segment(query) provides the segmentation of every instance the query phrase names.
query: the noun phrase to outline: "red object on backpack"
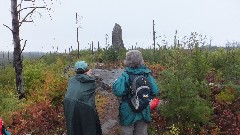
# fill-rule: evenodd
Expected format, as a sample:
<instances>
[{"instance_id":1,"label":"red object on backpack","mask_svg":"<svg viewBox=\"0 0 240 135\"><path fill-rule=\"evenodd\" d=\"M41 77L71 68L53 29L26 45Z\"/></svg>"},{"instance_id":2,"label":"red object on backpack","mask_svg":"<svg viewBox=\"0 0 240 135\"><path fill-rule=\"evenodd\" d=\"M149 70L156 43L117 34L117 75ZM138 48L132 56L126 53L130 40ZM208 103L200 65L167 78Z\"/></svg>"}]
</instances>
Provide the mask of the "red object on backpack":
<instances>
[{"instance_id":1,"label":"red object on backpack","mask_svg":"<svg viewBox=\"0 0 240 135\"><path fill-rule=\"evenodd\" d=\"M158 105L159 101L159 99L155 97L155 99L154 97L150 103L150 110L151 110L155 109Z\"/></svg>"},{"instance_id":2,"label":"red object on backpack","mask_svg":"<svg viewBox=\"0 0 240 135\"><path fill-rule=\"evenodd\" d=\"M155 97L155 99L154 97L150 103L150 110L151 110L155 109L158 105L159 103L159 99Z\"/></svg>"},{"instance_id":3,"label":"red object on backpack","mask_svg":"<svg viewBox=\"0 0 240 135\"><path fill-rule=\"evenodd\" d=\"M2 118L0 118L0 135L2 135L2 129L3 123Z\"/></svg>"}]
</instances>

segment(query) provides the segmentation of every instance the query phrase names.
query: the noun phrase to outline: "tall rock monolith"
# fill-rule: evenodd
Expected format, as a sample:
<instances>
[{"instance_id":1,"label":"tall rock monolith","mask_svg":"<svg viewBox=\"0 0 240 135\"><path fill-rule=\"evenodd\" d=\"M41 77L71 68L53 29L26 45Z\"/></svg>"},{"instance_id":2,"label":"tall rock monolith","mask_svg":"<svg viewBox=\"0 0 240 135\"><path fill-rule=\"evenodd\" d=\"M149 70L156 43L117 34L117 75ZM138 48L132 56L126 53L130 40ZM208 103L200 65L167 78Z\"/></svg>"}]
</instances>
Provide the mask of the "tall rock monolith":
<instances>
[{"instance_id":1,"label":"tall rock monolith","mask_svg":"<svg viewBox=\"0 0 240 135\"><path fill-rule=\"evenodd\" d=\"M124 48L124 44L122 38L122 30L120 25L116 23L115 24L115 25L112 32L112 46L118 49L120 48Z\"/></svg>"}]
</instances>

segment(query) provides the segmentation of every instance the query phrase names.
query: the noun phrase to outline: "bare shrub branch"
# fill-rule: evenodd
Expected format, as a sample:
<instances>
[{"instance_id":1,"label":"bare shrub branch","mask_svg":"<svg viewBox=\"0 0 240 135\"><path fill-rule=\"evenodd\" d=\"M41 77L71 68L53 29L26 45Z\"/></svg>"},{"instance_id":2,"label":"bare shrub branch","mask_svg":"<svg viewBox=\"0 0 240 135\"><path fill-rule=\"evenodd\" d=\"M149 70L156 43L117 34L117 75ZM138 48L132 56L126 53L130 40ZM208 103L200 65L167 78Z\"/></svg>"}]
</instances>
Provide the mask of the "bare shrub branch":
<instances>
[{"instance_id":1,"label":"bare shrub branch","mask_svg":"<svg viewBox=\"0 0 240 135\"><path fill-rule=\"evenodd\" d=\"M12 33L14 31L8 26L4 24L3 25L8 28Z\"/></svg>"}]
</instances>

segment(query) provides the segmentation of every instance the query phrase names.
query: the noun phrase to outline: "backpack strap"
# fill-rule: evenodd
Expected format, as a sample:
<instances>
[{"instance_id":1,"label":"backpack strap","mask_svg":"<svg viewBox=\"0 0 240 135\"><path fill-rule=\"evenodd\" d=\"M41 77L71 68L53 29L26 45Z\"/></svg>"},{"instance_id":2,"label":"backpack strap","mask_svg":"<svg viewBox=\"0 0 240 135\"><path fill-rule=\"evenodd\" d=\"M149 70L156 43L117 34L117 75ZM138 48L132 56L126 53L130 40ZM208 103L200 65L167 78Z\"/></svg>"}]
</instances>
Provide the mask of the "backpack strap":
<instances>
[{"instance_id":1,"label":"backpack strap","mask_svg":"<svg viewBox=\"0 0 240 135\"><path fill-rule=\"evenodd\" d=\"M138 76L142 75L147 78L148 78L149 74L150 73L143 73L135 74L131 72L125 71L129 76L129 82L132 82L134 80L132 79L131 81L131 77L134 76Z\"/></svg>"}]
</instances>

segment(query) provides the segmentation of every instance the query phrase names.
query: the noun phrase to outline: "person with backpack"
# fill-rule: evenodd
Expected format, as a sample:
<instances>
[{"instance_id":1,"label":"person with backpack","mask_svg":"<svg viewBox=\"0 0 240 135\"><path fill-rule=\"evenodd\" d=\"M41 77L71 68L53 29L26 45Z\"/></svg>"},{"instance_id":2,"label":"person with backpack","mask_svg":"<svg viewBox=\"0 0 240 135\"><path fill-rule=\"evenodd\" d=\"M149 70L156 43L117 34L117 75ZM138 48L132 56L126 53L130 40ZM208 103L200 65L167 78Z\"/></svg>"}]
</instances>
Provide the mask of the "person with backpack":
<instances>
[{"instance_id":1,"label":"person with backpack","mask_svg":"<svg viewBox=\"0 0 240 135\"><path fill-rule=\"evenodd\" d=\"M102 132L100 123L98 115L95 104L96 86L95 78L91 76L91 71L88 67L88 64L84 61L78 61L75 63L75 67L76 75L70 78L68 82L68 85L66 94L63 101L64 105L64 113L66 121L67 133L67 135L102 135Z\"/></svg>"},{"instance_id":2,"label":"person with backpack","mask_svg":"<svg viewBox=\"0 0 240 135\"><path fill-rule=\"evenodd\" d=\"M155 80L151 74L151 71L144 65L144 61L141 52L137 50L131 50L126 53L126 57L124 61L125 69L121 76L117 78L113 84L112 88L114 95L121 98L120 100L119 113L121 129L121 135L148 135L147 130L148 124L151 120L150 110L150 106L149 104L152 99L157 96L159 92L158 87Z\"/></svg>"}]
</instances>

